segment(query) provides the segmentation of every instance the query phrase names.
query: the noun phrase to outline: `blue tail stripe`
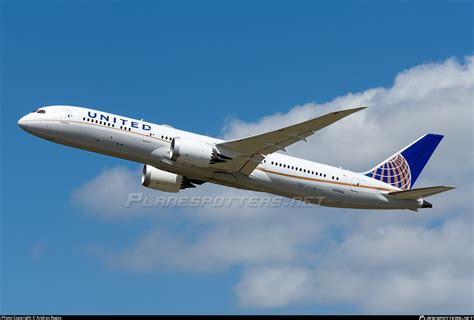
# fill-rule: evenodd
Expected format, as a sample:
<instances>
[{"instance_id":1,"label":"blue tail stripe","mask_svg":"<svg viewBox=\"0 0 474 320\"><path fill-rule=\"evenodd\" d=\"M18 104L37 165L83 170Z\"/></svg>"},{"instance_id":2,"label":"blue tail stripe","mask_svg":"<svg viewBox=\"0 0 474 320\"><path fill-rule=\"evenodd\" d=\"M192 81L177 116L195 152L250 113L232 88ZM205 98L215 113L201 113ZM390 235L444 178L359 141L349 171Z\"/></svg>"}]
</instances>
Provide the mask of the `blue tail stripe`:
<instances>
[{"instance_id":1,"label":"blue tail stripe","mask_svg":"<svg viewBox=\"0 0 474 320\"><path fill-rule=\"evenodd\" d=\"M382 166L378 168L376 174L377 175L376 178L377 178L381 177L382 167Z\"/></svg>"},{"instance_id":2,"label":"blue tail stripe","mask_svg":"<svg viewBox=\"0 0 474 320\"><path fill-rule=\"evenodd\" d=\"M365 173L365 175L392 185L404 190L412 187L431 156L443 137L442 135L434 134L427 134L419 139L378 166Z\"/></svg>"},{"instance_id":3,"label":"blue tail stripe","mask_svg":"<svg viewBox=\"0 0 474 320\"><path fill-rule=\"evenodd\" d=\"M422 138L401 153L408 163L410 168L411 174L411 187L415 182L431 156L443 137L442 135L432 134L427 134Z\"/></svg>"}]
</instances>

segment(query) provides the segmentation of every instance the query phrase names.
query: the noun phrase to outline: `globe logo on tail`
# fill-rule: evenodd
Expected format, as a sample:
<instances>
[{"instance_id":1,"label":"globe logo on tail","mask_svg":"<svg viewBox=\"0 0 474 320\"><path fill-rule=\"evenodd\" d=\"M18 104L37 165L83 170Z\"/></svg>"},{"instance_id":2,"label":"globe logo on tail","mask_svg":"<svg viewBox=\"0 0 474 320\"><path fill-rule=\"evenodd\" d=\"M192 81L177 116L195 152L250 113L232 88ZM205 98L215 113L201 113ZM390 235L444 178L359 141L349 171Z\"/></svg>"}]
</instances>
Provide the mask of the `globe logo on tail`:
<instances>
[{"instance_id":1,"label":"globe logo on tail","mask_svg":"<svg viewBox=\"0 0 474 320\"><path fill-rule=\"evenodd\" d=\"M410 188L411 184L411 177L410 168L405 158L400 154L398 154L393 157L384 163L367 174L370 177L384 182L401 189L402 190L406 190Z\"/></svg>"}]
</instances>

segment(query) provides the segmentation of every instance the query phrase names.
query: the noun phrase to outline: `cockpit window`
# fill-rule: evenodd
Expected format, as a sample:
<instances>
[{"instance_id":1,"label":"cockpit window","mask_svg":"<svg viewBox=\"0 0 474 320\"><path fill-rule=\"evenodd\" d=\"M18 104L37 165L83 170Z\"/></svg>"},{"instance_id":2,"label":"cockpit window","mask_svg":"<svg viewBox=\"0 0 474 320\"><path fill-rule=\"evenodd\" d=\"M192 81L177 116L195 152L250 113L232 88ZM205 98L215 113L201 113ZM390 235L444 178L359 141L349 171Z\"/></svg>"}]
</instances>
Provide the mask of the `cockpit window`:
<instances>
[{"instance_id":1,"label":"cockpit window","mask_svg":"<svg viewBox=\"0 0 474 320\"><path fill-rule=\"evenodd\" d=\"M35 113L39 113L44 114L45 112L45 110L39 110Z\"/></svg>"}]
</instances>

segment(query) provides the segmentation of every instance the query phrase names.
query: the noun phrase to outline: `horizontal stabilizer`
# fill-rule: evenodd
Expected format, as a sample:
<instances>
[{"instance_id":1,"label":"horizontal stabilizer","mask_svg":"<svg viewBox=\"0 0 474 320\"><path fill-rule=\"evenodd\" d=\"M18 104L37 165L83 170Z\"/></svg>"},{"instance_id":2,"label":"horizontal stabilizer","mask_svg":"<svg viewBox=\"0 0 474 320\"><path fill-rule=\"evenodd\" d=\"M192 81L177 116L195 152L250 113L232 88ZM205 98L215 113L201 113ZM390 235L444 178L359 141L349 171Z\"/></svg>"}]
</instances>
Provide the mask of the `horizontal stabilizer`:
<instances>
[{"instance_id":1,"label":"horizontal stabilizer","mask_svg":"<svg viewBox=\"0 0 474 320\"><path fill-rule=\"evenodd\" d=\"M436 194L454 189L454 187L442 186L437 186L433 187L430 187L413 189L400 191L391 192L387 194L389 196L393 198L407 200L416 200L421 198L425 198Z\"/></svg>"}]
</instances>

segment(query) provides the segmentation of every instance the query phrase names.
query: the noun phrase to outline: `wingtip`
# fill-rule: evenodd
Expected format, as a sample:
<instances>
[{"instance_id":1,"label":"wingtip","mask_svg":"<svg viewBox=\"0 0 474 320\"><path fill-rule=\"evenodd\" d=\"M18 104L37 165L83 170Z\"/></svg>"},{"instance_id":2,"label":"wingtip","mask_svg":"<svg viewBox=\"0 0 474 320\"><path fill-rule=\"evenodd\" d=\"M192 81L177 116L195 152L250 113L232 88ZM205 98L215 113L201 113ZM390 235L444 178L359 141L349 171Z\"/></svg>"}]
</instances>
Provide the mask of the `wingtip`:
<instances>
[{"instance_id":1,"label":"wingtip","mask_svg":"<svg viewBox=\"0 0 474 320\"><path fill-rule=\"evenodd\" d=\"M331 114L334 114L345 113L350 114L360 111L364 109L367 109L368 107L363 106L361 107L354 108L350 109L347 109L336 111Z\"/></svg>"},{"instance_id":2,"label":"wingtip","mask_svg":"<svg viewBox=\"0 0 474 320\"><path fill-rule=\"evenodd\" d=\"M456 187L448 186L439 186L442 188L446 189L446 191L452 190L457 188Z\"/></svg>"},{"instance_id":3,"label":"wingtip","mask_svg":"<svg viewBox=\"0 0 474 320\"><path fill-rule=\"evenodd\" d=\"M360 106L360 107L349 109L347 109L347 111L351 111L352 113L360 111L369 108L365 106Z\"/></svg>"}]
</instances>

